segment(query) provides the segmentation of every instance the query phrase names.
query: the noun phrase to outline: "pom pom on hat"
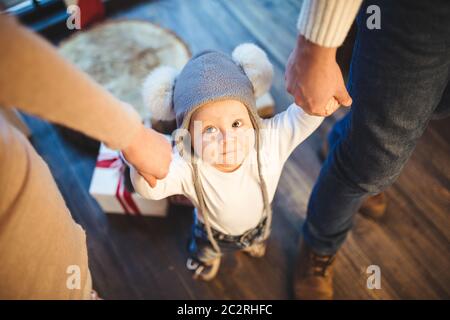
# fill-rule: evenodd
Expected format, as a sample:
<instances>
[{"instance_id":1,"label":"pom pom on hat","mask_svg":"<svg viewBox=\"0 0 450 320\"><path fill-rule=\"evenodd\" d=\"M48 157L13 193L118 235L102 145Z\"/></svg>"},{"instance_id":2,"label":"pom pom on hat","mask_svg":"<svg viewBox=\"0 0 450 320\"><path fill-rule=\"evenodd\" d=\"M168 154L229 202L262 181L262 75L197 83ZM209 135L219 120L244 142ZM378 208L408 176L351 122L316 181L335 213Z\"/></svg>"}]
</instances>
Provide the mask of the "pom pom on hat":
<instances>
[{"instance_id":1,"label":"pom pom on hat","mask_svg":"<svg viewBox=\"0 0 450 320\"><path fill-rule=\"evenodd\" d=\"M265 52L257 46L251 43L244 43L235 48L232 53L232 58L235 63L241 66L245 73L252 83L256 99L259 98L269 90L272 82L273 72L273 68Z\"/></svg>"},{"instance_id":2,"label":"pom pom on hat","mask_svg":"<svg viewBox=\"0 0 450 320\"><path fill-rule=\"evenodd\" d=\"M166 66L161 66L156 68L148 75L144 81L142 89L142 95L144 103L150 112L151 119L158 120L169 121L175 119L175 114L173 108L173 92L175 80L178 74L178 70L172 67Z\"/></svg>"}]
</instances>

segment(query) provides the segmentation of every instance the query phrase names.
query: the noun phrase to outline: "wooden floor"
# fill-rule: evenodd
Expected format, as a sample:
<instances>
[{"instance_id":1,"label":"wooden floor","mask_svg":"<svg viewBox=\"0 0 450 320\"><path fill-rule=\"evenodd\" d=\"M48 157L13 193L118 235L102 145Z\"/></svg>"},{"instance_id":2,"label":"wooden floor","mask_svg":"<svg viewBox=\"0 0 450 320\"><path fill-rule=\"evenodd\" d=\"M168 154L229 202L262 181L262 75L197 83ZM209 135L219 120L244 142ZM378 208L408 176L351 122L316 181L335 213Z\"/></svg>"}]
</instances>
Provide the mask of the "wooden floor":
<instances>
[{"instance_id":1,"label":"wooden floor","mask_svg":"<svg viewBox=\"0 0 450 320\"><path fill-rule=\"evenodd\" d=\"M185 269L186 245L191 219L189 210L173 207L166 219L105 215L87 192L95 163L96 145L80 136L76 145L65 138L61 129L29 116L28 121L33 131L33 144L49 165L75 219L87 230L90 266L95 287L101 296L109 299L292 299L291 286L293 264L309 194L320 168L318 153L324 134L334 121L335 117L327 119L320 129L295 151L285 166L274 201L274 228L266 257L256 260L240 254L226 260L216 280L209 284L193 281ZM450 299L450 219L450 190L449 135L444 132L450 123L447 119L429 127L399 179L387 192L389 203L387 215L379 222L368 221L357 214L354 228L342 249L336 265L335 290L337 299ZM284 65L293 46L296 33L295 27L299 4L298 0L196 1L170 0L139 4L114 15L118 18L144 19L155 22L176 32L187 42L194 54L202 49L219 49L229 53L236 45L250 40L266 50L275 67L275 79L272 93L276 101L278 111L284 110L291 100L284 89ZM366 288L368 265L379 265L382 274L381 289L372 291Z\"/></svg>"}]
</instances>

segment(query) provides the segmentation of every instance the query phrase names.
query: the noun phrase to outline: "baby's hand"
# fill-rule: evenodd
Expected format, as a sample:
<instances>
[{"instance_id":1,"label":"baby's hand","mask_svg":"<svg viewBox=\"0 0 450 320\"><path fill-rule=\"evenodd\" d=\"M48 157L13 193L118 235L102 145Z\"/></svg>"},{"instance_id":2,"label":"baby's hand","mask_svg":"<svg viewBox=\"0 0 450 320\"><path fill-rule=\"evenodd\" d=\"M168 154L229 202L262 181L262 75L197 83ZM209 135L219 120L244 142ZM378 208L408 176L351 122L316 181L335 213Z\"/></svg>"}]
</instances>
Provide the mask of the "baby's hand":
<instances>
[{"instance_id":1,"label":"baby's hand","mask_svg":"<svg viewBox=\"0 0 450 320\"><path fill-rule=\"evenodd\" d=\"M152 188L156 186L156 179L163 179L168 173L170 163L172 159L172 149L170 144L166 138L152 129L147 128L142 125L138 132L129 146L122 150L122 153L126 160L142 175Z\"/></svg>"},{"instance_id":2,"label":"baby's hand","mask_svg":"<svg viewBox=\"0 0 450 320\"><path fill-rule=\"evenodd\" d=\"M154 188L155 187L157 183L157 179L153 176L148 174L139 172L140 175L144 177L144 178L148 183L150 186L150 187Z\"/></svg>"}]
</instances>

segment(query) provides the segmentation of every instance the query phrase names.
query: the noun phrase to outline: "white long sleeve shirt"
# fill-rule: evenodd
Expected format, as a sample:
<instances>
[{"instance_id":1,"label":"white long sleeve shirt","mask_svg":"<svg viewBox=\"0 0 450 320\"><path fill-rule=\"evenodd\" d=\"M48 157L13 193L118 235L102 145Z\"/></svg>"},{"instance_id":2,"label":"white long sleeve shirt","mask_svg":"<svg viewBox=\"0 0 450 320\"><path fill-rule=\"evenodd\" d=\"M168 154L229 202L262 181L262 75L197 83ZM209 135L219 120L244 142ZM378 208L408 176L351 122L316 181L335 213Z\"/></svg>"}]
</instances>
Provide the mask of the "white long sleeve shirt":
<instances>
[{"instance_id":1,"label":"white long sleeve shirt","mask_svg":"<svg viewBox=\"0 0 450 320\"><path fill-rule=\"evenodd\" d=\"M238 169L232 172L222 172L206 162L199 161L198 168L206 206L209 213L212 227L226 234L239 235L256 226L262 217L263 211L263 199L259 181L256 150L253 148ZM323 121L323 117L310 116L293 103L287 110L276 115L272 118L262 120L260 149L263 175L266 182L270 202L272 202L281 173L284 164L293 150L313 132ZM144 197L155 200L178 194L185 195L198 209L199 203L194 189L192 165L175 151L168 175L163 180L158 180L156 185L153 189L140 174L132 167L131 172L131 178L135 190ZM201 213L198 218L202 221Z\"/></svg>"}]
</instances>

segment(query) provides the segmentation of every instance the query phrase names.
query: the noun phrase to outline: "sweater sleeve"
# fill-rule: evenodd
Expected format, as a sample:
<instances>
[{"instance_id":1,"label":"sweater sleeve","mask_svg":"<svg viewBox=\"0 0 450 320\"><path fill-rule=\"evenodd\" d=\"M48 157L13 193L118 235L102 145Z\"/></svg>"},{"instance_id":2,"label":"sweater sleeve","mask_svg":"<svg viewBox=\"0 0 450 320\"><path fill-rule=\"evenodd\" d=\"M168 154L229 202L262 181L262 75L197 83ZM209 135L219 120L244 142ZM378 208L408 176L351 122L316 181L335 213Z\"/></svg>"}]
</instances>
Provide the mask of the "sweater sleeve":
<instances>
[{"instance_id":1,"label":"sweater sleeve","mask_svg":"<svg viewBox=\"0 0 450 320\"><path fill-rule=\"evenodd\" d=\"M191 198L192 191L191 193L189 182L192 181L192 175L190 167L182 157L178 153L174 153L172 161L169 168L169 171L166 177L157 181L156 186L152 188L148 183L136 170L133 166L130 166L130 174L132 183L135 190L137 192L144 198L155 200L159 200L177 194L184 195Z\"/></svg>"},{"instance_id":2,"label":"sweater sleeve","mask_svg":"<svg viewBox=\"0 0 450 320\"><path fill-rule=\"evenodd\" d=\"M117 99L95 82L91 78L61 57L52 45L40 37L19 24L16 19L5 14L0 14L0 105L7 107L15 107L21 110L48 120L74 129L103 142L111 148L116 149L122 149L128 145L140 126L141 118L133 108Z\"/></svg>"},{"instance_id":3,"label":"sweater sleeve","mask_svg":"<svg viewBox=\"0 0 450 320\"><path fill-rule=\"evenodd\" d=\"M302 4L301 11L298 19L297 28L300 33L307 39L312 42L321 46L328 47L340 47L344 41L363 0L304 0Z\"/></svg>"},{"instance_id":4,"label":"sweater sleeve","mask_svg":"<svg viewBox=\"0 0 450 320\"><path fill-rule=\"evenodd\" d=\"M264 135L266 135L267 147L270 151L276 153L272 156L277 156L281 164L284 163L295 148L315 131L323 121L324 117L312 116L305 113L300 107L293 103L288 108L286 111L279 113L272 118L263 120Z\"/></svg>"}]
</instances>

